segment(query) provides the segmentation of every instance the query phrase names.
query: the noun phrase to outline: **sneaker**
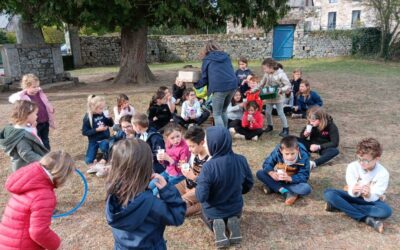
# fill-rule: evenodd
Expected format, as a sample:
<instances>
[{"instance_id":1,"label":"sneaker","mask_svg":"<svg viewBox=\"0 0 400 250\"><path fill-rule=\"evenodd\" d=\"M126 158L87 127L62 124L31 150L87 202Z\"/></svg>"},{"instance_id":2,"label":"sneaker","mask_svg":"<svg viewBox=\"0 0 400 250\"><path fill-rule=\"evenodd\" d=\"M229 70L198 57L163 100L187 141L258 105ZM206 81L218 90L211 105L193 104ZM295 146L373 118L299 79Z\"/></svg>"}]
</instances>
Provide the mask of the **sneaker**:
<instances>
[{"instance_id":1,"label":"sneaker","mask_svg":"<svg viewBox=\"0 0 400 250\"><path fill-rule=\"evenodd\" d=\"M229 131L231 135L232 136L233 136L237 133L236 132L235 128L231 127L230 129L229 127Z\"/></svg>"},{"instance_id":2,"label":"sneaker","mask_svg":"<svg viewBox=\"0 0 400 250\"><path fill-rule=\"evenodd\" d=\"M227 226L230 234L229 236L229 240L230 244L237 244L241 242L242 238L241 232L240 229L240 220L238 217L234 216L235 217L228 218Z\"/></svg>"},{"instance_id":3,"label":"sneaker","mask_svg":"<svg viewBox=\"0 0 400 250\"><path fill-rule=\"evenodd\" d=\"M272 125L268 125L266 129L264 129L264 133L267 133L273 130L273 126Z\"/></svg>"},{"instance_id":4,"label":"sneaker","mask_svg":"<svg viewBox=\"0 0 400 250\"><path fill-rule=\"evenodd\" d=\"M100 178L106 177L108 174L110 166L107 166L103 165L103 166L98 172L97 170L96 176Z\"/></svg>"},{"instance_id":5,"label":"sneaker","mask_svg":"<svg viewBox=\"0 0 400 250\"><path fill-rule=\"evenodd\" d=\"M95 163L91 165L91 166L87 171L88 174L94 174L103 169L104 165L100 163Z\"/></svg>"},{"instance_id":6,"label":"sneaker","mask_svg":"<svg viewBox=\"0 0 400 250\"><path fill-rule=\"evenodd\" d=\"M223 219L214 219L213 222L213 230L215 237L215 246L218 248L223 248L228 247L230 243L229 240L226 235L225 230L226 230L225 223Z\"/></svg>"},{"instance_id":7,"label":"sneaker","mask_svg":"<svg viewBox=\"0 0 400 250\"><path fill-rule=\"evenodd\" d=\"M194 124L192 123L188 125L188 129L194 126Z\"/></svg>"},{"instance_id":8,"label":"sneaker","mask_svg":"<svg viewBox=\"0 0 400 250\"><path fill-rule=\"evenodd\" d=\"M256 141L258 141L258 136L254 136L254 138L253 136L251 140Z\"/></svg>"},{"instance_id":9,"label":"sneaker","mask_svg":"<svg viewBox=\"0 0 400 250\"><path fill-rule=\"evenodd\" d=\"M383 224L383 222L372 217L367 217L365 221L365 223L374 228L377 232L382 233L383 233L384 229Z\"/></svg>"},{"instance_id":10,"label":"sneaker","mask_svg":"<svg viewBox=\"0 0 400 250\"><path fill-rule=\"evenodd\" d=\"M262 187L263 192L268 195L269 194L273 193L273 191L268 187L264 185Z\"/></svg>"},{"instance_id":11,"label":"sneaker","mask_svg":"<svg viewBox=\"0 0 400 250\"><path fill-rule=\"evenodd\" d=\"M290 206L294 204L298 198L298 195L296 195L292 193L288 192L286 195L285 200L285 205L286 205Z\"/></svg>"},{"instance_id":12,"label":"sneaker","mask_svg":"<svg viewBox=\"0 0 400 250\"><path fill-rule=\"evenodd\" d=\"M302 114L293 114L290 116L294 119L298 119L302 118Z\"/></svg>"},{"instance_id":13,"label":"sneaker","mask_svg":"<svg viewBox=\"0 0 400 250\"><path fill-rule=\"evenodd\" d=\"M316 161L311 161L310 159L310 171L312 171L312 170L317 168L317 166L315 162Z\"/></svg>"},{"instance_id":14,"label":"sneaker","mask_svg":"<svg viewBox=\"0 0 400 250\"><path fill-rule=\"evenodd\" d=\"M289 128L283 128L282 132L279 134L279 136L284 137L290 136L289 135Z\"/></svg>"},{"instance_id":15,"label":"sneaker","mask_svg":"<svg viewBox=\"0 0 400 250\"><path fill-rule=\"evenodd\" d=\"M325 207L325 209L324 210L328 212L340 212L340 210L334 207L328 202L326 202Z\"/></svg>"},{"instance_id":16,"label":"sneaker","mask_svg":"<svg viewBox=\"0 0 400 250\"><path fill-rule=\"evenodd\" d=\"M241 134L238 134L238 133L234 135L234 138L237 139L243 139L244 141L245 137L245 136Z\"/></svg>"}]
</instances>

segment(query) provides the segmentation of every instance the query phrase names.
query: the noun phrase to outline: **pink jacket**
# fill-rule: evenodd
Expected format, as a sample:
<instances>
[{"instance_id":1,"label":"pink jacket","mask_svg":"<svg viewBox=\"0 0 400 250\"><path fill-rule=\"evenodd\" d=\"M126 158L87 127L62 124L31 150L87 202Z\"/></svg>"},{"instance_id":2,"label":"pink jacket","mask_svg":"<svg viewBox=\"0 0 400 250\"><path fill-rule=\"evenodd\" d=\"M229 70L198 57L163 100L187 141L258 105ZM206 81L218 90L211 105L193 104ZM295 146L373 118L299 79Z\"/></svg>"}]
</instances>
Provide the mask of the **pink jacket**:
<instances>
[{"instance_id":1,"label":"pink jacket","mask_svg":"<svg viewBox=\"0 0 400 250\"><path fill-rule=\"evenodd\" d=\"M40 97L44 104L45 104L49 119L49 123L50 127L54 129L56 128L55 123L55 119L54 112L55 112L54 108L43 91L44 90L40 89L39 92ZM24 100L31 101L30 97L27 95L26 90L23 90L13 94L9 97L9 101L10 103L14 103L19 100Z\"/></svg>"},{"instance_id":2,"label":"pink jacket","mask_svg":"<svg viewBox=\"0 0 400 250\"><path fill-rule=\"evenodd\" d=\"M178 166L180 162L185 161L183 162L188 162L190 158L190 152L185 140L182 139L180 144L176 146L168 144L166 148L166 153L174 160L174 164L172 164L168 165L166 170L169 175L174 176L181 176L182 174L181 170Z\"/></svg>"},{"instance_id":3,"label":"pink jacket","mask_svg":"<svg viewBox=\"0 0 400 250\"><path fill-rule=\"evenodd\" d=\"M61 241L58 235L50 228L52 215L56 205L56 198L54 190L54 185L46 172L38 162L34 162L18 170L10 175L4 187L12 194L6 206L0 225L0 249L5 250L23 250L27 249L32 250L37 250L46 249L55 250L59 248Z\"/></svg>"}]
</instances>

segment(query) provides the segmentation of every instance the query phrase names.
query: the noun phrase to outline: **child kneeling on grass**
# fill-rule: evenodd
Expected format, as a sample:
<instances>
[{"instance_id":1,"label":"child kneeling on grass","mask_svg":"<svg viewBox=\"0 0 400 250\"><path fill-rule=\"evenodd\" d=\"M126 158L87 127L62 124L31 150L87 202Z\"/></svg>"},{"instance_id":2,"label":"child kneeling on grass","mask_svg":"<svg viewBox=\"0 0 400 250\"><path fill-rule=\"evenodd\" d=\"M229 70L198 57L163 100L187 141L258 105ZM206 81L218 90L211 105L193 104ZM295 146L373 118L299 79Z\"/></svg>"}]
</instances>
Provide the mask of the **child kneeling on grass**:
<instances>
[{"instance_id":1,"label":"child kneeling on grass","mask_svg":"<svg viewBox=\"0 0 400 250\"><path fill-rule=\"evenodd\" d=\"M118 142L114 145L112 153L112 166L108 177L107 184L106 218L109 225L111 226L114 239L114 249L167 249L166 242L163 237L166 225L180 226L184 221L186 208L186 203L182 200L178 191L173 185L167 183L163 176L156 174L152 174L152 154L150 148L145 141L134 139L126 139ZM155 184L159 191L159 198L153 195L152 191L147 188L151 179L156 180Z\"/></svg>"},{"instance_id":2,"label":"child kneeling on grass","mask_svg":"<svg viewBox=\"0 0 400 250\"><path fill-rule=\"evenodd\" d=\"M50 228L52 216L57 203L54 189L63 185L74 171L74 162L68 153L61 151L47 153L40 161L33 162L11 174L8 178L5 187L11 194L10 198L5 209L0 226L0 249L47 249L51 250L62 249L60 237Z\"/></svg>"},{"instance_id":3,"label":"child kneeling on grass","mask_svg":"<svg viewBox=\"0 0 400 250\"><path fill-rule=\"evenodd\" d=\"M210 157L205 146L205 132L200 126L194 126L189 128L185 134L184 137L191 153L191 157L189 161L189 168L187 169L182 168L182 174L187 178L176 185L179 191L187 205L186 217L187 216L195 215L201 212L201 208L200 204L196 198L195 193L196 188L197 184L196 180L201 171L203 166L210 158Z\"/></svg>"},{"instance_id":4,"label":"child kneeling on grass","mask_svg":"<svg viewBox=\"0 0 400 250\"><path fill-rule=\"evenodd\" d=\"M245 156L235 154L232 150L232 140L231 136L226 128L219 126L208 128L206 132L206 143L209 154L212 158L204 164L201 173L197 178L196 195L197 200L201 203L203 215L202 218L208 227L214 232L215 238L215 243L217 247L226 247L230 244L240 243L242 237L240 231L240 218L243 207L243 199L242 195L250 191L253 186L253 177ZM226 226L229 232L229 239L226 235Z\"/></svg>"},{"instance_id":5,"label":"child kneeling on grass","mask_svg":"<svg viewBox=\"0 0 400 250\"><path fill-rule=\"evenodd\" d=\"M257 177L264 185L263 189L266 194L269 194L273 192L282 194L285 199L285 205L293 205L299 196L305 196L311 193L312 190L310 186L307 182L310 174L310 169L309 154L304 146L297 141L296 137L292 136L286 136L281 141L263 163L263 169L257 172Z\"/></svg>"},{"instance_id":6,"label":"child kneeling on grass","mask_svg":"<svg viewBox=\"0 0 400 250\"><path fill-rule=\"evenodd\" d=\"M350 217L358 221L363 221L380 233L383 233L384 229L382 220L390 217L392 210L384 201L384 194L388 186L389 180L389 173L379 162L382 152L382 148L379 142L373 138L367 138L358 143L356 152L358 160L353 162L348 165L346 173L347 192L342 190L330 189L325 190L324 197L326 204L325 210L330 212L341 211Z\"/></svg>"}]
</instances>

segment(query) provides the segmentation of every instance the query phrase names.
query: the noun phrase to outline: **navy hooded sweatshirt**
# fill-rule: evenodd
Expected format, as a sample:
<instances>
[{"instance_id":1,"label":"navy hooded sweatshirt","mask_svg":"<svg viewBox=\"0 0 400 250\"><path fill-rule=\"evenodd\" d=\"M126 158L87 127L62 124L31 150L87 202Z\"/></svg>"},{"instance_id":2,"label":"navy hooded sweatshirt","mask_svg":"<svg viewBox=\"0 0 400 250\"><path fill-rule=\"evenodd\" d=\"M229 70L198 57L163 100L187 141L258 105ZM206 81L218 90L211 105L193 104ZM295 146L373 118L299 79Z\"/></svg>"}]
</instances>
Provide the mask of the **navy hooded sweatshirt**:
<instances>
[{"instance_id":1,"label":"navy hooded sweatshirt","mask_svg":"<svg viewBox=\"0 0 400 250\"><path fill-rule=\"evenodd\" d=\"M195 88L200 88L204 86L208 85L208 94L211 94L215 92L226 92L231 90L235 90L238 86L238 81L235 74L232 64L231 60L228 55L228 54L222 51L210 51L204 58L202 64L201 74L201 78L198 83L193 84Z\"/></svg>"},{"instance_id":2,"label":"navy hooded sweatshirt","mask_svg":"<svg viewBox=\"0 0 400 250\"><path fill-rule=\"evenodd\" d=\"M291 165L291 167L297 168L297 173L292 176L292 184L307 183L310 173L310 156L307 150L303 144L298 143L299 151L299 155L297 160L295 164ZM267 173L274 170L275 165L278 163L285 163L281 152L280 151L280 144L278 144L268 157L265 160L263 164L263 170Z\"/></svg>"},{"instance_id":3,"label":"navy hooded sweatshirt","mask_svg":"<svg viewBox=\"0 0 400 250\"><path fill-rule=\"evenodd\" d=\"M122 207L119 203L117 198L113 195L109 196L106 203L106 218L108 223L112 228L115 244L114 249L167 249L163 235L166 225L172 225L177 226L183 224L186 210L186 204L182 199L177 189L174 186L168 185L159 191L160 198L155 197L150 190L146 190L135 197L128 203L127 207Z\"/></svg>"},{"instance_id":4,"label":"navy hooded sweatshirt","mask_svg":"<svg viewBox=\"0 0 400 250\"><path fill-rule=\"evenodd\" d=\"M96 129L101 125L111 127L115 124L114 123L112 118L107 118L103 113L101 114L93 114L92 119L92 126L91 126L88 114L86 113L83 119L82 130L82 135L87 136L90 143L91 142L97 142L102 140L109 139L110 135L110 133L109 129L106 130L101 132L97 132Z\"/></svg>"},{"instance_id":5,"label":"navy hooded sweatshirt","mask_svg":"<svg viewBox=\"0 0 400 250\"><path fill-rule=\"evenodd\" d=\"M241 214L243 206L243 200L242 195L250 191L253 186L253 176L246 159L244 156L236 154L232 151L232 139L228 129L218 126L208 128L206 132L206 139L209 152L212 158L204 164L201 172L197 179L197 185L195 193L198 200L201 204L205 216L209 219L227 218Z\"/></svg>"},{"instance_id":6,"label":"navy hooded sweatshirt","mask_svg":"<svg viewBox=\"0 0 400 250\"><path fill-rule=\"evenodd\" d=\"M157 159L158 148L159 149L165 149L165 144L162 136L155 128L151 127L149 127L146 132L148 134L146 142L150 147L152 152L153 158L153 169L155 173L161 173L165 171L166 167L160 163ZM140 134L136 134L135 138L139 139L141 135Z\"/></svg>"}]
</instances>

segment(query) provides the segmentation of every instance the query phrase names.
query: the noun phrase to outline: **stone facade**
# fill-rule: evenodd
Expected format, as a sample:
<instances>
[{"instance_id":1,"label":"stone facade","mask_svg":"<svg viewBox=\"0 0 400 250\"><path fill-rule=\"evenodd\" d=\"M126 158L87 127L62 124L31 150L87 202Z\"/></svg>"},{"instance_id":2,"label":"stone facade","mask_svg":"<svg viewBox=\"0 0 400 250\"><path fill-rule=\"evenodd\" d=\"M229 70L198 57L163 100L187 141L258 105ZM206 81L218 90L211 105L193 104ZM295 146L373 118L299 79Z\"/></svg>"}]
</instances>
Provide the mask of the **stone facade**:
<instances>
[{"instance_id":1,"label":"stone facade","mask_svg":"<svg viewBox=\"0 0 400 250\"><path fill-rule=\"evenodd\" d=\"M49 83L63 80L64 74L63 64L59 45L48 45L50 44L37 45L6 44L1 46L0 45L2 59L3 59L4 70L5 76L13 81L17 81L20 80L22 75L29 73L33 73L37 75L42 83Z\"/></svg>"}]
</instances>

